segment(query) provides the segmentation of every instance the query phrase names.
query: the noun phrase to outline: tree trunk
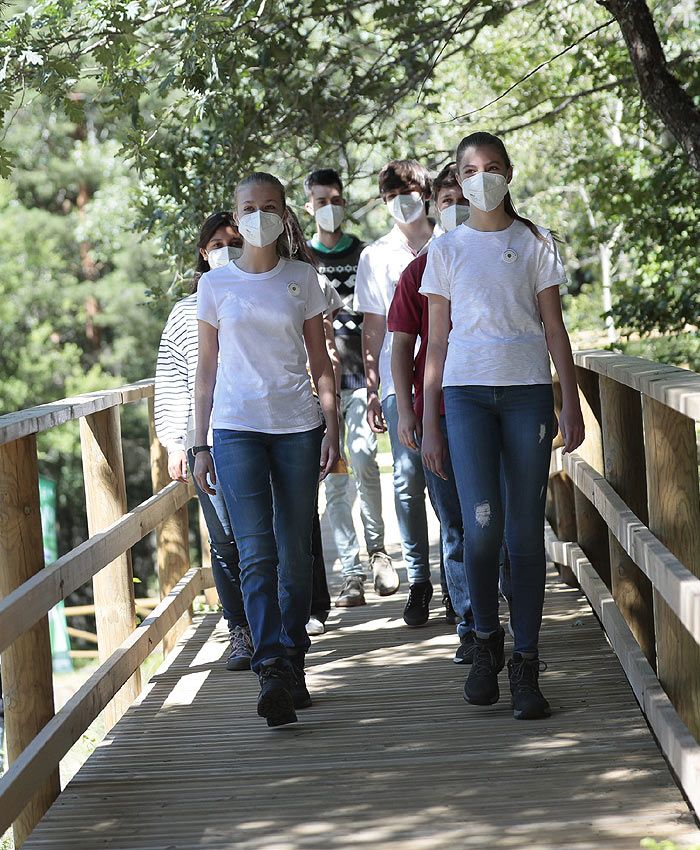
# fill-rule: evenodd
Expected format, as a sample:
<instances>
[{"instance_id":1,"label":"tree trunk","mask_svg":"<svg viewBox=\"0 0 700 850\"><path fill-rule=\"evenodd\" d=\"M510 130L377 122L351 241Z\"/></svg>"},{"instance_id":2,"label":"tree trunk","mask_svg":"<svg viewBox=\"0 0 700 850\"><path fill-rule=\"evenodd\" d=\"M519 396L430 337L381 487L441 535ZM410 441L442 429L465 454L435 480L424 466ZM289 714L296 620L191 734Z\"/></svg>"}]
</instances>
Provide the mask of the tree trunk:
<instances>
[{"instance_id":1,"label":"tree trunk","mask_svg":"<svg viewBox=\"0 0 700 850\"><path fill-rule=\"evenodd\" d=\"M618 21L633 64L643 98L659 117L686 153L693 168L700 171L700 111L668 67L663 49L650 11L645 0L596 0L599 4L609 11Z\"/></svg>"}]
</instances>

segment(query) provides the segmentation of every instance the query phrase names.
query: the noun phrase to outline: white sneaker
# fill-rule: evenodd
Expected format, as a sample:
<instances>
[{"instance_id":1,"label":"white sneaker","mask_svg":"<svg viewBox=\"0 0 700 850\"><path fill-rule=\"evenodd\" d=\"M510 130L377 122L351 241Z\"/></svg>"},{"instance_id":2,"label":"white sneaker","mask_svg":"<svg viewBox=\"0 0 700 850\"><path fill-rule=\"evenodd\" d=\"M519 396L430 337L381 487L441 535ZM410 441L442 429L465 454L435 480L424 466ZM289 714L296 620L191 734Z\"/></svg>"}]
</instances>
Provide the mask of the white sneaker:
<instances>
[{"instance_id":1,"label":"white sneaker","mask_svg":"<svg viewBox=\"0 0 700 850\"><path fill-rule=\"evenodd\" d=\"M322 621L321 621L316 617L312 615L306 625L306 631L309 636L315 636L323 634L325 631L325 627Z\"/></svg>"},{"instance_id":2,"label":"white sneaker","mask_svg":"<svg viewBox=\"0 0 700 850\"><path fill-rule=\"evenodd\" d=\"M380 596L388 596L397 592L400 582L398 573L394 567L391 559L386 552L380 550L373 552L370 558L370 564L373 572L374 586L375 592Z\"/></svg>"}]
</instances>

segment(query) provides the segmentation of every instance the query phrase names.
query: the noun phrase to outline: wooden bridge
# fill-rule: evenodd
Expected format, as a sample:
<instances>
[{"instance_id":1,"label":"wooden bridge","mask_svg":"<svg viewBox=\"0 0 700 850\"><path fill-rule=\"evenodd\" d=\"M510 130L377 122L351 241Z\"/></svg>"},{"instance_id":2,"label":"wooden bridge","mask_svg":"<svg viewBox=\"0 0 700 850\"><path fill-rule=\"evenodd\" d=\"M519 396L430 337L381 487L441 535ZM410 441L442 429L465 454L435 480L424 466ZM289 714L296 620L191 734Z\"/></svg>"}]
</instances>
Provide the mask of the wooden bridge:
<instances>
[{"instance_id":1,"label":"wooden bridge","mask_svg":"<svg viewBox=\"0 0 700 850\"><path fill-rule=\"evenodd\" d=\"M588 437L577 454L563 458L553 450L545 537L551 562L541 654L549 666L541 681L555 712L546 722L515 722L506 695L490 710L465 705L460 694L466 672L450 661L456 641L436 608L427 627L410 631L402 624L402 594L384 600L369 595L367 607L332 613L327 633L313 642L308 681L315 703L293 727L271 731L255 716L256 678L222 668L228 638L217 614L189 619L190 604L212 583L210 570L189 567L186 506L191 494L185 484L168 483L162 450L151 437L154 497L127 513L120 431L120 406L152 400L152 382L54 403L0 418L0 642L10 768L0 780L0 834L13 822L16 846L62 850L232 848L249 850L507 848L637 848L644 837L700 846L695 811L700 803L700 528L696 424L700 419L700 376L684 370L605 352L579 352L576 359ZM79 418L90 538L44 569L37 478L36 433ZM47 611L92 579L102 665L60 711L54 713ZM136 628L129 548L156 529L162 603ZM57 765L101 711L109 732L63 792ZM143 690L139 680L140 663L164 640L170 653Z\"/></svg>"}]
</instances>

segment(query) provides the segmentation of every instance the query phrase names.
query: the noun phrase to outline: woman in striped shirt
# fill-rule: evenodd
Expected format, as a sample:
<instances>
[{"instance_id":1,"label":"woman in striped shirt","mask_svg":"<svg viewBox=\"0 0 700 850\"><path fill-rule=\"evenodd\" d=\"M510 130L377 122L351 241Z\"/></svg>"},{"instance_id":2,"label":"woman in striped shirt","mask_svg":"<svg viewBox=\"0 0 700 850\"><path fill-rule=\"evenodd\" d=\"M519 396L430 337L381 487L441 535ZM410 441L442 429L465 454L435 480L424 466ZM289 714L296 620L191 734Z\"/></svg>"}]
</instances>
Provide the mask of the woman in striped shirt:
<instances>
[{"instance_id":1,"label":"woman in striped shirt","mask_svg":"<svg viewBox=\"0 0 700 850\"><path fill-rule=\"evenodd\" d=\"M197 261L192 294L174 304L163 333L158 353L155 387L155 425L157 436L168 452L168 469L173 480L186 481L188 464L192 470L194 458L190 450L194 444L194 387L198 356L197 287L201 275L213 268L224 266L235 256L240 256L242 242L231 213L222 211L210 215L201 226L198 242ZM249 670L253 649L244 609L240 585L239 559L228 513L221 493L207 494L193 481L209 532L213 577L229 629L231 648L226 664L228 670Z\"/></svg>"}]
</instances>

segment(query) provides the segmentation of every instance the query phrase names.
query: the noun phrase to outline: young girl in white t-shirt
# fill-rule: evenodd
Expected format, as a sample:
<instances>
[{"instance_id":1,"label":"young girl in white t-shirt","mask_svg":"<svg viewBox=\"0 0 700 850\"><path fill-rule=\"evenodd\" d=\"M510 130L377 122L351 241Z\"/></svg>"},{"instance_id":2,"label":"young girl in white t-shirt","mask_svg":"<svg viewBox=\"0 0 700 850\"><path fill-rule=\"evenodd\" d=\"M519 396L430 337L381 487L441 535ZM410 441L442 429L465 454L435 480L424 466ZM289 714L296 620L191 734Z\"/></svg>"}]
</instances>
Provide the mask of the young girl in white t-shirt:
<instances>
[{"instance_id":1,"label":"young girl in white t-shirt","mask_svg":"<svg viewBox=\"0 0 700 850\"><path fill-rule=\"evenodd\" d=\"M265 173L254 173L237 185L235 215L243 242L242 257L201 277L198 290L199 356L196 380L196 436L194 477L205 492L221 487L240 554L241 588L254 646L251 668L259 675L261 687L257 709L271 727L296 721L295 708L307 707L311 702L304 678L304 656L310 644L305 628L309 616L312 576L311 537L319 472L324 478L339 456L334 372L327 353L322 318L328 304L311 263L288 259L299 250L299 235L287 210L284 188L277 178ZM210 416L218 482L206 436ZM319 396L314 397L307 368L307 361Z\"/></svg>"},{"instance_id":2,"label":"young girl in white t-shirt","mask_svg":"<svg viewBox=\"0 0 700 850\"><path fill-rule=\"evenodd\" d=\"M442 478L445 446L439 423L439 398L443 387L451 458L463 515L465 561L475 622L477 652L463 692L467 702L487 706L499 700L498 674L505 665L504 632L498 618L498 557L504 529L511 563L511 622L514 635L514 653L507 666L515 718L532 719L550 716L550 707L540 690L538 645L545 586L544 514L550 455L555 423L549 354L558 372L564 400L559 424L568 452L582 443L584 432L570 344L562 318L559 287L567 279L552 234L515 213L508 189L514 171L502 140L488 133L475 133L461 140L456 155L459 179L471 210L469 220L432 243L420 291L429 298L430 333L424 385L425 406L422 449L425 465ZM498 475L502 465L506 485L505 506L502 501Z\"/></svg>"}]
</instances>

